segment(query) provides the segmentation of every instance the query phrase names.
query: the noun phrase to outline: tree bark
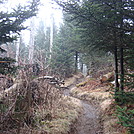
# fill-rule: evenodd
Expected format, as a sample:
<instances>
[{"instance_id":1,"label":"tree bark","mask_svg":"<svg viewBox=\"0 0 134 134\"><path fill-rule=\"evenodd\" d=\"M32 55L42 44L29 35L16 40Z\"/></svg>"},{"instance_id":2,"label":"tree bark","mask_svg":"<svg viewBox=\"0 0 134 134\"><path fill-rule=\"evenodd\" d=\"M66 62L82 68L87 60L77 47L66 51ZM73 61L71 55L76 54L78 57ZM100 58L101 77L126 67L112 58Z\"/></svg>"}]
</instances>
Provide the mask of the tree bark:
<instances>
[{"instance_id":1,"label":"tree bark","mask_svg":"<svg viewBox=\"0 0 134 134\"><path fill-rule=\"evenodd\" d=\"M123 93L124 89L124 61L123 54L124 56L123 49L123 35L124 33L121 29L120 34L120 88ZM123 23L124 17L122 13L121 18L120 22L121 20L120 24L120 28L123 29ZM119 8L123 9L123 0L120 0L121 4L121 7Z\"/></svg>"},{"instance_id":2,"label":"tree bark","mask_svg":"<svg viewBox=\"0 0 134 134\"><path fill-rule=\"evenodd\" d=\"M120 79L120 87L121 91L124 91L124 66L123 62L124 64L123 51L123 47L121 47L120 50L120 68L121 72Z\"/></svg>"},{"instance_id":3,"label":"tree bark","mask_svg":"<svg viewBox=\"0 0 134 134\"><path fill-rule=\"evenodd\" d=\"M114 50L114 54L115 68L115 88L116 88L115 92L118 92L119 91L119 87L118 76L118 59L117 50L117 46L115 46Z\"/></svg>"},{"instance_id":4,"label":"tree bark","mask_svg":"<svg viewBox=\"0 0 134 134\"><path fill-rule=\"evenodd\" d=\"M31 28L30 33L30 37L29 50L29 64L33 64L34 50L34 34L35 30L34 26L35 28L34 22L34 18L32 18L30 24L30 30Z\"/></svg>"},{"instance_id":5,"label":"tree bark","mask_svg":"<svg viewBox=\"0 0 134 134\"><path fill-rule=\"evenodd\" d=\"M50 61L52 58L52 53L53 43L53 39L54 29L54 25L53 27L54 23L54 21L53 12L51 15L51 19L50 32Z\"/></svg>"},{"instance_id":6,"label":"tree bark","mask_svg":"<svg viewBox=\"0 0 134 134\"><path fill-rule=\"evenodd\" d=\"M115 28L113 32L114 36L114 54L115 68L115 96L116 94L119 90L119 81L118 80L119 76L118 63L118 49L117 44L118 46L117 41L117 31ZM114 9L117 10L117 4L115 0L114 5ZM116 20L114 23L114 27L118 27L116 25ZM115 11L115 16L117 16L117 14Z\"/></svg>"},{"instance_id":7,"label":"tree bark","mask_svg":"<svg viewBox=\"0 0 134 134\"><path fill-rule=\"evenodd\" d=\"M77 72L78 68L78 52L76 50L75 55L75 74Z\"/></svg>"}]
</instances>

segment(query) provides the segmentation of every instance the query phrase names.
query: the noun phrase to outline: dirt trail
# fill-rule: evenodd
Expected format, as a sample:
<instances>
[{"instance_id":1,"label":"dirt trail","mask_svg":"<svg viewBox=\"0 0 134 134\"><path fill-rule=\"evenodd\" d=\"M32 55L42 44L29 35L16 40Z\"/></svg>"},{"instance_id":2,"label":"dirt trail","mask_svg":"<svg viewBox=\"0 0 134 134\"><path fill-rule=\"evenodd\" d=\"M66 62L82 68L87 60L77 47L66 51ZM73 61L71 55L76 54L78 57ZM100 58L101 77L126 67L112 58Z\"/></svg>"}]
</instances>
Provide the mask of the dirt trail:
<instances>
[{"instance_id":1,"label":"dirt trail","mask_svg":"<svg viewBox=\"0 0 134 134\"><path fill-rule=\"evenodd\" d=\"M101 130L101 126L99 118L99 113L96 105L93 105L93 103L91 104L85 101L82 100L80 101L83 109L81 114L76 124L75 123L75 128L73 132L69 133L72 134L103 134ZM69 86L68 85L69 89L70 90L65 90L64 93L66 95L71 96L69 92L72 88L74 88L77 83L84 81L84 78L82 77L78 78L77 78L75 82L74 80L72 84L71 82Z\"/></svg>"},{"instance_id":2,"label":"dirt trail","mask_svg":"<svg viewBox=\"0 0 134 134\"><path fill-rule=\"evenodd\" d=\"M77 130L76 134L102 134L102 132L100 130L101 127L99 118L98 117L98 112L96 108L94 108L96 107L92 105L85 102L86 101L81 101L83 108L83 112L80 117L76 125L76 130Z\"/></svg>"}]
</instances>

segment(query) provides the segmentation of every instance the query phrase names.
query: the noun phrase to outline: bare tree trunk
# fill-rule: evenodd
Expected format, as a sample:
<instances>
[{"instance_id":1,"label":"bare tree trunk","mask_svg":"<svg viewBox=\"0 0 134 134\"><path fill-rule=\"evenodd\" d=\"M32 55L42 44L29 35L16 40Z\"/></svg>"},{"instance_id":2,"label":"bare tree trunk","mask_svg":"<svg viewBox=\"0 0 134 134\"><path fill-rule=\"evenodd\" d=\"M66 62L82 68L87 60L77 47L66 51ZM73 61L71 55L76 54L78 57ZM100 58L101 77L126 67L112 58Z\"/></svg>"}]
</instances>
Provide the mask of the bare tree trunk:
<instances>
[{"instance_id":1,"label":"bare tree trunk","mask_svg":"<svg viewBox=\"0 0 134 134\"><path fill-rule=\"evenodd\" d=\"M32 64L33 64L33 60L34 50L34 33L35 29L34 26L35 28L34 23L34 18L31 19L30 28L30 37L29 50L29 63Z\"/></svg>"},{"instance_id":2,"label":"bare tree trunk","mask_svg":"<svg viewBox=\"0 0 134 134\"><path fill-rule=\"evenodd\" d=\"M53 43L53 25L54 21L53 14L51 14L51 20L50 33L50 61L52 57L52 53Z\"/></svg>"},{"instance_id":3,"label":"bare tree trunk","mask_svg":"<svg viewBox=\"0 0 134 134\"><path fill-rule=\"evenodd\" d=\"M19 38L15 43L16 47L16 59L15 57L16 61L16 64L18 67L19 63L20 58L19 60L20 56L20 47L22 39L21 34Z\"/></svg>"}]
</instances>

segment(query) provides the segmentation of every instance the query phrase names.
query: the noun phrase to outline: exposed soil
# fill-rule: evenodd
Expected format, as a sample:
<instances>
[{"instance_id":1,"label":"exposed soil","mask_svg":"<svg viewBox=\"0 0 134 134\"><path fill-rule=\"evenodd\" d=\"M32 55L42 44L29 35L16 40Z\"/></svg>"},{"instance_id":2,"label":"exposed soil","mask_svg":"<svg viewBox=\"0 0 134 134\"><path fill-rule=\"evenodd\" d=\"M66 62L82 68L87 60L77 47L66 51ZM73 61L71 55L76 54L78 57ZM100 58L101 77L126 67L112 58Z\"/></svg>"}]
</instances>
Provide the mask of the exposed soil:
<instances>
[{"instance_id":1,"label":"exposed soil","mask_svg":"<svg viewBox=\"0 0 134 134\"><path fill-rule=\"evenodd\" d=\"M76 134L102 134L101 129L101 124L100 122L98 110L97 110L96 106L94 106L91 104L86 103L85 101L81 101L83 107L83 111L79 119L78 118L78 122L76 124Z\"/></svg>"},{"instance_id":2,"label":"exposed soil","mask_svg":"<svg viewBox=\"0 0 134 134\"><path fill-rule=\"evenodd\" d=\"M73 128L72 132L69 133L72 134L103 134L102 131L101 123L100 122L99 113L97 105L98 104L93 102L89 103L85 101L82 100L80 101L83 109L80 115L78 120L73 124ZM84 81L85 80L81 75L80 77L70 83L70 85L68 85L69 89L64 91L64 94L70 96L70 95L69 91L77 84L80 82Z\"/></svg>"}]
</instances>

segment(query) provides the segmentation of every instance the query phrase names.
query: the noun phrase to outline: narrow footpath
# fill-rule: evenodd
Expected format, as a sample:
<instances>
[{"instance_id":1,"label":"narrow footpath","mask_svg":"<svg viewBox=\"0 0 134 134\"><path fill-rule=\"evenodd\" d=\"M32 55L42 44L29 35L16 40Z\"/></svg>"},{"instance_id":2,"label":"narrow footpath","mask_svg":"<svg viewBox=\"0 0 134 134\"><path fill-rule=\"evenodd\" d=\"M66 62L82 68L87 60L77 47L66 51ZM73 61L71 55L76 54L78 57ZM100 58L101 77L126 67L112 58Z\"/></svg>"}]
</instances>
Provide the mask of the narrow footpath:
<instances>
[{"instance_id":1,"label":"narrow footpath","mask_svg":"<svg viewBox=\"0 0 134 134\"><path fill-rule=\"evenodd\" d=\"M92 102L90 103L86 101L80 100L82 107L82 111L80 115L78 120L77 121L74 125L73 128L73 132L70 132L70 134L103 134L102 131L102 129L99 117L99 113L97 105ZM80 77L81 78L77 78L75 81L71 81L74 82L69 84L71 85L68 85L69 89L64 91L64 94L72 97L70 93L70 90L75 87L75 85L83 81L84 81L84 77Z\"/></svg>"},{"instance_id":2,"label":"narrow footpath","mask_svg":"<svg viewBox=\"0 0 134 134\"><path fill-rule=\"evenodd\" d=\"M76 134L102 134L101 130L101 126L98 113L97 109L93 105L89 104L84 101L81 101L83 108L83 112L78 120L78 121L76 125Z\"/></svg>"}]
</instances>

